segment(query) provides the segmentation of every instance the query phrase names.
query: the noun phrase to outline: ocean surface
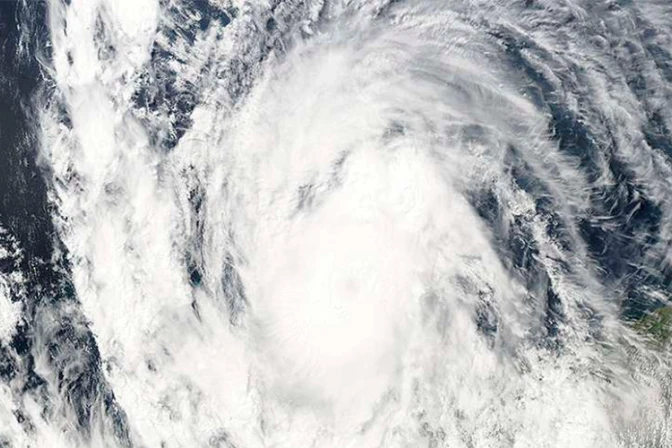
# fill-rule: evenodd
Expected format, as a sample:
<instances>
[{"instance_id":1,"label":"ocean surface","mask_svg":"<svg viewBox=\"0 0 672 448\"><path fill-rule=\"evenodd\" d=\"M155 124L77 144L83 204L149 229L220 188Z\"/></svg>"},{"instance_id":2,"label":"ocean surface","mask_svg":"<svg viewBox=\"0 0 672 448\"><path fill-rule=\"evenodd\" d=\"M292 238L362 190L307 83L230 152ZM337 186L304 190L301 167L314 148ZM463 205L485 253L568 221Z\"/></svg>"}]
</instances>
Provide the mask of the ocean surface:
<instances>
[{"instance_id":1,"label":"ocean surface","mask_svg":"<svg viewBox=\"0 0 672 448\"><path fill-rule=\"evenodd\" d=\"M0 448L418 448L671 448L672 436L672 1L654 0L0 0Z\"/></svg>"}]
</instances>

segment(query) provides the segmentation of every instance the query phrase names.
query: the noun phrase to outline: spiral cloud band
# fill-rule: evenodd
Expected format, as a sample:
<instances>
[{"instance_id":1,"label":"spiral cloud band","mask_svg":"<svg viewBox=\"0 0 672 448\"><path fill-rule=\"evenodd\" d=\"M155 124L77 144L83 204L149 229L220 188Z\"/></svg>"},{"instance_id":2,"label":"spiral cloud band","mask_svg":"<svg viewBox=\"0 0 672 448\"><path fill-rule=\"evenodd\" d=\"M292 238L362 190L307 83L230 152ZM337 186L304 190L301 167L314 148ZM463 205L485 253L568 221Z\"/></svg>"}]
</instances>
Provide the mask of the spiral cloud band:
<instances>
[{"instance_id":1,"label":"spiral cloud band","mask_svg":"<svg viewBox=\"0 0 672 448\"><path fill-rule=\"evenodd\" d=\"M672 447L672 269L672 5L666 0L197 0L26 0L1 3L0 144L0 447L293 447L474 447L606 447Z\"/></svg>"}]
</instances>

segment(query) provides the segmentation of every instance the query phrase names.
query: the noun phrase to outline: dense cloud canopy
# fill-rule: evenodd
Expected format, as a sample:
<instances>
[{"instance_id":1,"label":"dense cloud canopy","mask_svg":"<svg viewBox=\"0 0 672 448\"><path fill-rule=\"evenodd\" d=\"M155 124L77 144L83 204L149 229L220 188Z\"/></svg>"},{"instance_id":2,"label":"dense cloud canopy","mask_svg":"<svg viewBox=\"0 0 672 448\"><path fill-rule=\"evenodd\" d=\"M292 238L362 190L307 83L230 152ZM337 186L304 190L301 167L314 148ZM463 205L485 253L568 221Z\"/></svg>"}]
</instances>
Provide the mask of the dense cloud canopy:
<instances>
[{"instance_id":1,"label":"dense cloud canopy","mask_svg":"<svg viewBox=\"0 0 672 448\"><path fill-rule=\"evenodd\" d=\"M667 0L46 0L0 1L0 448L372 447L660 448L672 446L672 311L670 300L672 225L672 4Z\"/></svg>"}]
</instances>

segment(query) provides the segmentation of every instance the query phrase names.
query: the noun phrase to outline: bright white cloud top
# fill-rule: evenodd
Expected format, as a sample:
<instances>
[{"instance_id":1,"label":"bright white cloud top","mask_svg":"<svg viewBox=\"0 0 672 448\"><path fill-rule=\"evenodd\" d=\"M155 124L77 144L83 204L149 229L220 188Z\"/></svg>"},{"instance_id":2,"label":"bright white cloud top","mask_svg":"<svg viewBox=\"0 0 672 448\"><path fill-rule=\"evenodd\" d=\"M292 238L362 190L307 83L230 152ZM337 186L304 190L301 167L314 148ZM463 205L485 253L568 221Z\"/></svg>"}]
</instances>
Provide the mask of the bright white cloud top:
<instances>
[{"instance_id":1,"label":"bright white cloud top","mask_svg":"<svg viewBox=\"0 0 672 448\"><path fill-rule=\"evenodd\" d=\"M665 2L563 1L185 1L51 0L44 11L44 33L34 54L43 75L26 106L35 138L35 169L44 180L44 207L54 248L42 256L49 282L26 266L38 258L1 218L0 285L0 345L17 373L0 377L0 446L25 447L358 447L663 447L672 445L670 351L665 318L669 302L672 211L672 8Z\"/></svg>"}]
</instances>

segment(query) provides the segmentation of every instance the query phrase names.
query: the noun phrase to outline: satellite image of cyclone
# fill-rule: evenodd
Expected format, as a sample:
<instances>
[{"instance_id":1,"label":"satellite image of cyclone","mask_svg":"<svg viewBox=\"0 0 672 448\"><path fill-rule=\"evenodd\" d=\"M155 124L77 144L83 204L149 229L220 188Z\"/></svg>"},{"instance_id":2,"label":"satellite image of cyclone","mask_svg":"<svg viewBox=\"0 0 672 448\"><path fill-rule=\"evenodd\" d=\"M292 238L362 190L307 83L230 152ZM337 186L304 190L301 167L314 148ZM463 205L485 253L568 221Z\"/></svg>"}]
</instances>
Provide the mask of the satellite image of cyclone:
<instances>
[{"instance_id":1,"label":"satellite image of cyclone","mask_svg":"<svg viewBox=\"0 0 672 448\"><path fill-rule=\"evenodd\" d=\"M0 0L0 448L672 448L672 0Z\"/></svg>"}]
</instances>

